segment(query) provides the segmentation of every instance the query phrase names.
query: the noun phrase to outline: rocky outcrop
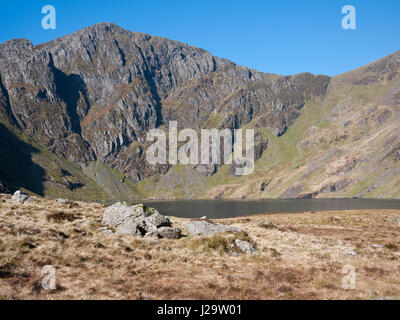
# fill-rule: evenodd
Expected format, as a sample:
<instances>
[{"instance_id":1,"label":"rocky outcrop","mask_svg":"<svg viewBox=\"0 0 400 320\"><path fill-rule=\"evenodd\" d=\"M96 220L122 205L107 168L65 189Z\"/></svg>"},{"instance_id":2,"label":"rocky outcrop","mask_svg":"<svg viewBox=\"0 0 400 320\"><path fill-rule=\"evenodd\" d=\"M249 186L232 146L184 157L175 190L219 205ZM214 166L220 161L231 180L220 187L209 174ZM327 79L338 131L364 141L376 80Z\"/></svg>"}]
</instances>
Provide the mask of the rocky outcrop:
<instances>
[{"instance_id":1,"label":"rocky outcrop","mask_svg":"<svg viewBox=\"0 0 400 320\"><path fill-rule=\"evenodd\" d=\"M216 224L204 221L191 221L186 224L185 228L190 235L195 236L201 236L199 235L209 236L218 233L232 232L233 233L239 233L242 231L238 228L232 227L219 224Z\"/></svg>"},{"instance_id":2,"label":"rocky outcrop","mask_svg":"<svg viewBox=\"0 0 400 320\"><path fill-rule=\"evenodd\" d=\"M140 204L132 206L126 203L118 202L106 209L103 216L102 224L115 229L117 235L141 236L162 238L177 239L180 237L181 233L180 229L173 228L169 219L159 213L156 209L143 206L145 205Z\"/></svg>"},{"instance_id":3,"label":"rocky outcrop","mask_svg":"<svg viewBox=\"0 0 400 320\"><path fill-rule=\"evenodd\" d=\"M72 204L72 201L68 199L59 198L58 200L57 198L57 203L63 205L67 205Z\"/></svg>"},{"instance_id":4,"label":"rocky outcrop","mask_svg":"<svg viewBox=\"0 0 400 320\"><path fill-rule=\"evenodd\" d=\"M19 202L19 203L23 203L29 199L30 197L29 195L20 190L19 190L15 192L12 197L12 201Z\"/></svg>"},{"instance_id":5,"label":"rocky outcrop","mask_svg":"<svg viewBox=\"0 0 400 320\"><path fill-rule=\"evenodd\" d=\"M255 253L258 250L249 242L245 241L237 239L236 238L235 243L236 248L240 250L241 252L249 254Z\"/></svg>"}]
</instances>

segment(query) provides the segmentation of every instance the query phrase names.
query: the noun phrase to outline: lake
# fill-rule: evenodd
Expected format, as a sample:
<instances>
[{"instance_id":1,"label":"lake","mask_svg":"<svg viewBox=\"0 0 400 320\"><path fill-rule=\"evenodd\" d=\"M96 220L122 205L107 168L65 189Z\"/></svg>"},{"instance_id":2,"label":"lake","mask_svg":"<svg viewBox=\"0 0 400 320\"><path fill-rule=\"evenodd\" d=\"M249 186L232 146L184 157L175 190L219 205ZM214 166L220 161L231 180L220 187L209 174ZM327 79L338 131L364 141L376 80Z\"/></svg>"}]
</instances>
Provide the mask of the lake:
<instances>
[{"instance_id":1,"label":"lake","mask_svg":"<svg viewBox=\"0 0 400 320\"><path fill-rule=\"evenodd\" d=\"M187 218L197 218L205 216L211 219L236 217L264 213L291 213L311 211L349 210L360 209L400 209L400 200L374 199L313 199L309 200L297 199L269 199L267 200L199 200L147 201L143 202L148 206L156 208L164 215Z\"/></svg>"}]
</instances>

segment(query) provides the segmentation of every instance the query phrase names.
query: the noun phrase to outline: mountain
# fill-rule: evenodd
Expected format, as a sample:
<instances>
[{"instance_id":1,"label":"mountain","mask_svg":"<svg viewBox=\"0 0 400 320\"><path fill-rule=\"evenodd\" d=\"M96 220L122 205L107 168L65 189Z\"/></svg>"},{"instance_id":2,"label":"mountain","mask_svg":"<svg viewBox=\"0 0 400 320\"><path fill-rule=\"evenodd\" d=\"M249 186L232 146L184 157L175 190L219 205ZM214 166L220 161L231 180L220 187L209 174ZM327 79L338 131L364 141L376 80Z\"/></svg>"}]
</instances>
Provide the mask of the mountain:
<instances>
[{"instance_id":1,"label":"mountain","mask_svg":"<svg viewBox=\"0 0 400 320\"><path fill-rule=\"evenodd\" d=\"M3 139L0 143L0 181L11 189L23 188L40 195L52 197L62 195L80 199L192 198L341 197L349 196L368 197L400 197L400 139L399 124L400 82L399 78L400 52L357 70L333 78L307 73L289 76L262 73L214 56L209 52L179 42L125 30L114 24L101 23L47 43L34 46L29 40L21 39L10 40L0 45L0 125ZM170 120L177 120L179 129L186 128L256 128L256 164L254 174L244 177L234 177L230 166L150 166L145 159L147 131L156 127L167 130Z\"/></svg>"}]
</instances>

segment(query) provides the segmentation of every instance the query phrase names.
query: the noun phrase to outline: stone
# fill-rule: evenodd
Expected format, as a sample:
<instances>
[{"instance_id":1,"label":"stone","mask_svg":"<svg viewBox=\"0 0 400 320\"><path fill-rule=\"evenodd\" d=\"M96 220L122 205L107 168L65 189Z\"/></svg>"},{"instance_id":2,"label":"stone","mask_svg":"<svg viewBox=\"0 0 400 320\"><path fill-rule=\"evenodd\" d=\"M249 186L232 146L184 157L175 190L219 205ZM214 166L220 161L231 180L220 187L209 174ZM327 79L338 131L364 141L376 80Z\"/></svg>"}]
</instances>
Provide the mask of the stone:
<instances>
[{"instance_id":1,"label":"stone","mask_svg":"<svg viewBox=\"0 0 400 320\"><path fill-rule=\"evenodd\" d=\"M372 247L377 248L383 248L386 247L382 244L372 244Z\"/></svg>"},{"instance_id":2,"label":"stone","mask_svg":"<svg viewBox=\"0 0 400 320\"><path fill-rule=\"evenodd\" d=\"M243 240L236 239L235 242L236 247L241 251L244 253L251 254L256 252L257 250L252 244L246 241L241 241Z\"/></svg>"},{"instance_id":3,"label":"stone","mask_svg":"<svg viewBox=\"0 0 400 320\"><path fill-rule=\"evenodd\" d=\"M59 198L57 201L59 204L67 205L72 203L72 201L68 199Z\"/></svg>"},{"instance_id":4,"label":"stone","mask_svg":"<svg viewBox=\"0 0 400 320\"><path fill-rule=\"evenodd\" d=\"M102 223L103 225L107 225L116 228L128 221L128 220L146 216L145 210L143 205L138 205L132 206L126 203L118 202L107 208L103 216Z\"/></svg>"},{"instance_id":5,"label":"stone","mask_svg":"<svg viewBox=\"0 0 400 320\"><path fill-rule=\"evenodd\" d=\"M163 215L159 213L159 211L153 208L146 207L142 204L135 205L131 205L122 202L118 202L107 208L104 213L102 221L102 224L115 228L116 228L116 235L144 236L142 237L161 238L178 239L181 235L181 230L173 228L169 219Z\"/></svg>"},{"instance_id":6,"label":"stone","mask_svg":"<svg viewBox=\"0 0 400 320\"><path fill-rule=\"evenodd\" d=\"M150 216L146 218L147 223L151 225L153 225L158 228L163 227L171 227L171 223L169 219L166 217L160 214L156 209L150 208L149 210Z\"/></svg>"},{"instance_id":7,"label":"stone","mask_svg":"<svg viewBox=\"0 0 400 320\"><path fill-rule=\"evenodd\" d=\"M173 239L179 239L181 236L181 230L178 228L166 227L162 227L157 230L158 235L160 238Z\"/></svg>"},{"instance_id":8,"label":"stone","mask_svg":"<svg viewBox=\"0 0 400 320\"><path fill-rule=\"evenodd\" d=\"M189 234L195 236L199 236L201 235L208 236L212 235L216 233L221 233L228 232L239 233L242 231L238 228L232 227L219 224L215 224L204 221L191 221L186 224L185 227Z\"/></svg>"},{"instance_id":9,"label":"stone","mask_svg":"<svg viewBox=\"0 0 400 320\"><path fill-rule=\"evenodd\" d=\"M357 256L357 252L353 251L349 251L344 254L347 256Z\"/></svg>"},{"instance_id":10,"label":"stone","mask_svg":"<svg viewBox=\"0 0 400 320\"><path fill-rule=\"evenodd\" d=\"M12 201L19 202L19 203L23 203L29 199L30 198L28 194L25 193L20 190L19 190L15 192L12 197Z\"/></svg>"},{"instance_id":11,"label":"stone","mask_svg":"<svg viewBox=\"0 0 400 320\"><path fill-rule=\"evenodd\" d=\"M117 235L124 235L137 236L141 236L142 234L138 228L137 224L135 222L128 220L127 222L123 224L117 229L116 234Z\"/></svg>"}]
</instances>

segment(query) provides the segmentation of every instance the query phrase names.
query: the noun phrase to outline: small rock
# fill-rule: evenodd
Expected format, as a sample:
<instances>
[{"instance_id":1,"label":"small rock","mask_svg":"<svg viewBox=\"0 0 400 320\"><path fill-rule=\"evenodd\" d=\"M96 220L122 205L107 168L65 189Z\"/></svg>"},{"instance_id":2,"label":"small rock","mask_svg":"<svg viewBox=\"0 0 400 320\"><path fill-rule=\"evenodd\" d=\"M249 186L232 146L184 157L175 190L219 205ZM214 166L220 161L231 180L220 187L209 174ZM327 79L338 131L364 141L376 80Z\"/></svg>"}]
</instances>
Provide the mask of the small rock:
<instances>
[{"instance_id":1,"label":"small rock","mask_svg":"<svg viewBox=\"0 0 400 320\"><path fill-rule=\"evenodd\" d=\"M64 204L62 205L66 204L64 205L72 204L72 201L68 199L59 198L57 201L59 204Z\"/></svg>"},{"instance_id":2,"label":"small rock","mask_svg":"<svg viewBox=\"0 0 400 320\"><path fill-rule=\"evenodd\" d=\"M245 253L251 254L257 251L252 244L246 241L241 241L243 240L236 239L235 242L236 247L241 251Z\"/></svg>"},{"instance_id":3,"label":"small rock","mask_svg":"<svg viewBox=\"0 0 400 320\"><path fill-rule=\"evenodd\" d=\"M116 228L123 224L127 221L133 219L146 215L145 210L143 205L139 205L131 206L126 203L119 202L107 207L103 215L102 224L110 226Z\"/></svg>"},{"instance_id":4,"label":"small rock","mask_svg":"<svg viewBox=\"0 0 400 320\"><path fill-rule=\"evenodd\" d=\"M204 216L199 219L201 220L207 220L209 218L206 216Z\"/></svg>"},{"instance_id":5,"label":"small rock","mask_svg":"<svg viewBox=\"0 0 400 320\"><path fill-rule=\"evenodd\" d=\"M181 236L181 230L177 228L167 227L162 227L157 230L157 232L159 237L167 239L179 239Z\"/></svg>"},{"instance_id":6,"label":"small rock","mask_svg":"<svg viewBox=\"0 0 400 320\"><path fill-rule=\"evenodd\" d=\"M219 224L215 224L204 221L192 221L187 223L185 227L189 234L194 236L205 235L203 236L208 236L212 235L216 233L221 233L228 232L239 233L242 231L238 228L232 227Z\"/></svg>"},{"instance_id":7,"label":"small rock","mask_svg":"<svg viewBox=\"0 0 400 320\"><path fill-rule=\"evenodd\" d=\"M25 193L20 190L17 190L12 197L12 200L16 202L23 203L29 199L30 198L28 194Z\"/></svg>"},{"instance_id":8,"label":"small rock","mask_svg":"<svg viewBox=\"0 0 400 320\"><path fill-rule=\"evenodd\" d=\"M135 222L131 221L127 221L127 222L123 224L117 229L116 234L117 235L123 235L140 236L142 235L138 228L138 226Z\"/></svg>"},{"instance_id":9,"label":"small rock","mask_svg":"<svg viewBox=\"0 0 400 320\"><path fill-rule=\"evenodd\" d=\"M372 244L372 247L377 248L383 248L386 247L382 244Z\"/></svg>"},{"instance_id":10,"label":"small rock","mask_svg":"<svg viewBox=\"0 0 400 320\"><path fill-rule=\"evenodd\" d=\"M347 256L357 256L357 252L353 251L349 251L344 254Z\"/></svg>"},{"instance_id":11,"label":"small rock","mask_svg":"<svg viewBox=\"0 0 400 320\"><path fill-rule=\"evenodd\" d=\"M146 220L147 224L155 226L156 228L165 227L171 227L171 223L169 219L166 217L160 214L156 209L152 208L148 208L147 212L151 215L150 216L146 218Z\"/></svg>"}]
</instances>

